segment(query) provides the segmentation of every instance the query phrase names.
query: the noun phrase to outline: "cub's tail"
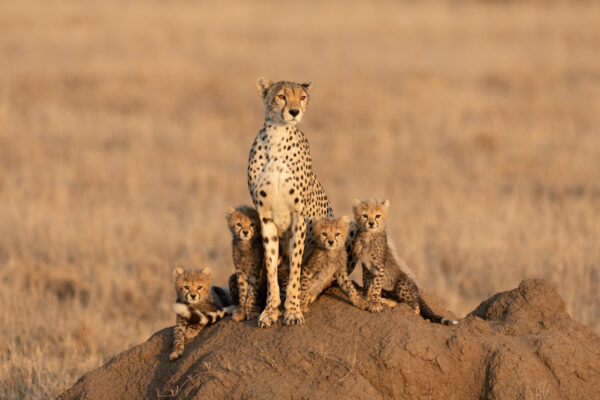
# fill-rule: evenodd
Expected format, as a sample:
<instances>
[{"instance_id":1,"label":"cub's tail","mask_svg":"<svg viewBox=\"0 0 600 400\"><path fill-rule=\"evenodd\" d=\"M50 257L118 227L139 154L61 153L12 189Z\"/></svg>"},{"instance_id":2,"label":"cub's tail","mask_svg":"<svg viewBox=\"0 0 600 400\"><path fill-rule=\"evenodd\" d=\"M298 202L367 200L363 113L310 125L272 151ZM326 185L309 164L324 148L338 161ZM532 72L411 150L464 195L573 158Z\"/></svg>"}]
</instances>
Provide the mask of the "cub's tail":
<instances>
[{"instance_id":1,"label":"cub's tail","mask_svg":"<svg viewBox=\"0 0 600 400\"><path fill-rule=\"evenodd\" d=\"M193 307L192 305L180 303L173 303L173 309L177 315L187 320L191 324L209 325L218 321L228 315L231 315L235 309L235 306L228 306L216 311L207 311L203 312Z\"/></svg>"},{"instance_id":2,"label":"cub's tail","mask_svg":"<svg viewBox=\"0 0 600 400\"><path fill-rule=\"evenodd\" d=\"M446 318L436 314L432 310L423 299L420 295L418 299L419 305L420 314L423 318L432 322L450 326L458 324L458 321Z\"/></svg>"},{"instance_id":3,"label":"cub's tail","mask_svg":"<svg viewBox=\"0 0 600 400\"><path fill-rule=\"evenodd\" d=\"M215 305L219 308L223 308L229 306L236 305L232 296L228 290L224 288L216 286L211 286L211 296Z\"/></svg>"}]
</instances>

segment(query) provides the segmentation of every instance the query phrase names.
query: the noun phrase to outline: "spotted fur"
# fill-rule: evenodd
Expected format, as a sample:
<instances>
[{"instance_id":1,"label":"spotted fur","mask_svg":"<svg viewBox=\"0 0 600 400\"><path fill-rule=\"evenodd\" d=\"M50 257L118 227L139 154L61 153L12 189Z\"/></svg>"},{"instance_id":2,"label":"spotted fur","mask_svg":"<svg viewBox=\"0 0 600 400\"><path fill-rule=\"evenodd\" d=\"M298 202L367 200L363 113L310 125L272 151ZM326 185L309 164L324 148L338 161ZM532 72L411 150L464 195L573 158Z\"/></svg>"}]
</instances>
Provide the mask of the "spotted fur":
<instances>
[{"instance_id":1,"label":"spotted fur","mask_svg":"<svg viewBox=\"0 0 600 400\"><path fill-rule=\"evenodd\" d=\"M312 246L311 218L334 215L327 196L312 169L312 160L308 142L303 133L296 128L296 124L301 121L309 102L309 93L312 83L297 83L285 81L273 82L260 77L257 82L257 88L265 106L265 122L263 128L256 137L250 151L248 169L248 185L251 196L260 218L264 249L267 280L267 300L265 308L259 318L258 324L262 327L270 326L278 321L281 299L278 280L277 265L280 258L287 260L289 273L284 306L284 325L295 325L305 322L300 306L299 298L301 262L310 254Z\"/></svg>"},{"instance_id":2,"label":"spotted fur","mask_svg":"<svg viewBox=\"0 0 600 400\"><path fill-rule=\"evenodd\" d=\"M250 206L240 206L236 208L229 208L226 213L227 223L232 235L232 255L236 273L236 283L233 287L230 283L230 294L235 290L235 296L234 300L237 307L233 317L234 321L250 320L258 317L261 309L258 299L259 295L259 289L266 283L263 264L263 247L258 212Z\"/></svg>"},{"instance_id":3,"label":"spotted fur","mask_svg":"<svg viewBox=\"0 0 600 400\"><path fill-rule=\"evenodd\" d=\"M185 343L195 337L204 327L213 323L233 312L234 307L230 306L220 310L213 302L211 294L210 281L212 276L212 272L209 268L184 270L183 268L174 268L173 274L177 296L177 300L173 307L176 314L176 324L174 330L174 336L173 347L169 360L174 361L183 354Z\"/></svg>"},{"instance_id":4,"label":"spotted fur","mask_svg":"<svg viewBox=\"0 0 600 400\"><path fill-rule=\"evenodd\" d=\"M302 267L301 280L301 292L300 301L303 313L307 311L309 304L313 302L322 291L336 281L355 306L362 309L366 309L366 303L358 294L347 273L347 256L345 244L351 222L348 216L338 218L315 218L312 222L315 243L315 247Z\"/></svg>"},{"instance_id":5,"label":"spotted fur","mask_svg":"<svg viewBox=\"0 0 600 400\"><path fill-rule=\"evenodd\" d=\"M380 312L382 309L381 292L399 301L407 303L414 311L430 321L447 325L453 325L457 322L435 314L419 294L418 288L408 267L396 255L388 240L386 230L386 223L389 207L389 201L382 201L374 199L363 201L355 200L353 204L353 211L358 230L353 250L358 260L362 265L363 273L363 284L367 292L367 309L372 312Z\"/></svg>"}]
</instances>

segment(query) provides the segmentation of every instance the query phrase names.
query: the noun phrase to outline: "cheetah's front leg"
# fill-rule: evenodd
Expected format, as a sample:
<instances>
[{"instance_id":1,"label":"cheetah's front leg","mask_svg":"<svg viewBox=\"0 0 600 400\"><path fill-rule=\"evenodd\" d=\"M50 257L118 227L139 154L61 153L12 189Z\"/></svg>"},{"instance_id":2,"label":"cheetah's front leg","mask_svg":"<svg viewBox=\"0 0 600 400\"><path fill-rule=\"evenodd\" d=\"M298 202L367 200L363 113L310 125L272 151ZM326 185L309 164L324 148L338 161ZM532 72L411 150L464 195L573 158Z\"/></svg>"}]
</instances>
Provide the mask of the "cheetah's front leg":
<instances>
[{"instance_id":1,"label":"cheetah's front leg","mask_svg":"<svg viewBox=\"0 0 600 400\"><path fill-rule=\"evenodd\" d=\"M262 219L262 230L267 278L267 290L268 294L267 301L265 308L259 317L258 322L258 327L269 327L278 321L279 315L279 306L281 302L277 277L277 267L279 244L277 232L277 228L273 221L268 219Z\"/></svg>"},{"instance_id":2,"label":"cheetah's front leg","mask_svg":"<svg viewBox=\"0 0 600 400\"><path fill-rule=\"evenodd\" d=\"M290 263L289 280L286 293L286 298L284 306L284 325L296 325L304 323L304 318L300 306L299 298L300 280L301 266L304 248L306 233L306 221L301 214L296 214L293 220L292 228L293 232L293 236L290 245Z\"/></svg>"},{"instance_id":3,"label":"cheetah's front leg","mask_svg":"<svg viewBox=\"0 0 600 400\"><path fill-rule=\"evenodd\" d=\"M382 264L372 264L371 270L374 276L370 280L368 288L367 297L368 305L367 309L371 312L381 312L383 308L381 301L381 293L382 289L384 272Z\"/></svg>"},{"instance_id":4,"label":"cheetah's front leg","mask_svg":"<svg viewBox=\"0 0 600 400\"><path fill-rule=\"evenodd\" d=\"M239 298L238 305L232 317L233 321L239 322L244 320L246 316L246 302L248 286L248 276L244 273L242 271L238 271L237 276L238 291Z\"/></svg>"}]
</instances>

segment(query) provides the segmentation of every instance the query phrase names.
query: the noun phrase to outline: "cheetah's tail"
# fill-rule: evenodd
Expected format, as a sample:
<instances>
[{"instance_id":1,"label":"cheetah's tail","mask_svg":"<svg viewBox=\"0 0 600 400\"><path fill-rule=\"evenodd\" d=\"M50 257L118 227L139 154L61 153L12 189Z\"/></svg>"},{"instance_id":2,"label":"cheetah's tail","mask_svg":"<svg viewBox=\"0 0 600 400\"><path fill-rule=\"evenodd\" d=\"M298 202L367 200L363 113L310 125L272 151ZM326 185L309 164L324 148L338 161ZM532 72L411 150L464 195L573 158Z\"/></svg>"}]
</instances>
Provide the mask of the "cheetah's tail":
<instances>
[{"instance_id":1,"label":"cheetah's tail","mask_svg":"<svg viewBox=\"0 0 600 400\"><path fill-rule=\"evenodd\" d=\"M423 318L435 323L451 326L452 325L457 325L458 321L446 318L436 314L433 311L422 298L423 297L419 296L419 302L420 314Z\"/></svg>"},{"instance_id":2,"label":"cheetah's tail","mask_svg":"<svg viewBox=\"0 0 600 400\"><path fill-rule=\"evenodd\" d=\"M187 320L191 324L209 325L214 323L225 317L227 315L231 315L235 309L235 306L228 306L217 311L202 312L187 304L179 303L173 303L173 309L177 315Z\"/></svg>"},{"instance_id":3,"label":"cheetah's tail","mask_svg":"<svg viewBox=\"0 0 600 400\"><path fill-rule=\"evenodd\" d=\"M226 289L221 287L215 286L211 286L211 296L215 305L219 308L223 308L229 306L236 305L236 303L232 297L231 292Z\"/></svg>"}]
</instances>

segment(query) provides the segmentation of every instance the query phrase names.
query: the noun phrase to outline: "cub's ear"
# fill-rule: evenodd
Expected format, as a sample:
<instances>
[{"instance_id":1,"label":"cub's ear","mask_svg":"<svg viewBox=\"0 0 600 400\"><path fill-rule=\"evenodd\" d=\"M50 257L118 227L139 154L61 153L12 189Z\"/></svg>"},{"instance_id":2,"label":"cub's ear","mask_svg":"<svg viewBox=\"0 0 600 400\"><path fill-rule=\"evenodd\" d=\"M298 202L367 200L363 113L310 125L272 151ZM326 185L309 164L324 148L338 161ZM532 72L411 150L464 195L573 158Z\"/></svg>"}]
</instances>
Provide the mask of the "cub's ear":
<instances>
[{"instance_id":1,"label":"cub's ear","mask_svg":"<svg viewBox=\"0 0 600 400\"><path fill-rule=\"evenodd\" d=\"M310 81L309 82L303 83L301 85L306 92L308 93L311 88L314 82Z\"/></svg>"},{"instance_id":2,"label":"cub's ear","mask_svg":"<svg viewBox=\"0 0 600 400\"><path fill-rule=\"evenodd\" d=\"M212 269L211 269L207 267L203 269L202 268L202 273L206 275L210 278L212 277L213 273Z\"/></svg>"},{"instance_id":3,"label":"cub's ear","mask_svg":"<svg viewBox=\"0 0 600 400\"><path fill-rule=\"evenodd\" d=\"M266 93L271 86L273 86L273 82L263 77L259 77L257 80L257 84L256 82L258 92L262 99L263 98L264 98Z\"/></svg>"},{"instance_id":4,"label":"cub's ear","mask_svg":"<svg viewBox=\"0 0 600 400\"><path fill-rule=\"evenodd\" d=\"M355 211L357 207L361 204L361 200L357 199L354 199L352 202L352 207L353 211Z\"/></svg>"},{"instance_id":5,"label":"cub's ear","mask_svg":"<svg viewBox=\"0 0 600 400\"><path fill-rule=\"evenodd\" d=\"M344 216L341 217L341 221L345 224L349 224L350 223L350 219L349 217L344 215Z\"/></svg>"},{"instance_id":6,"label":"cub's ear","mask_svg":"<svg viewBox=\"0 0 600 400\"><path fill-rule=\"evenodd\" d=\"M385 200L383 203L383 205L387 208L385 209L389 209L390 202L388 201L390 200Z\"/></svg>"},{"instance_id":7,"label":"cub's ear","mask_svg":"<svg viewBox=\"0 0 600 400\"><path fill-rule=\"evenodd\" d=\"M229 220L229 219L233 214L236 210L235 208L231 207L229 207L226 211L226 219Z\"/></svg>"},{"instance_id":8,"label":"cub's ear","mask_svg":"<svg viewBox=\"0 0 600 400\"><path fill-rule=\"evenodd\" d=\"M311 221L313 225L315 225L320 222L322 218L320 216L317 216L313 217Z\"/></svg>"},{"instance_id":9,"label":"cub's ear","mask_svg":"<svg viewBox=\"0 0 600 400\"><path fill-rule=\"evenodd\" d=\"M184 273L184 269L180 267L177 267L172 270L172 274L174 278L177 278Z\"/></svg>"}]
</instances>

